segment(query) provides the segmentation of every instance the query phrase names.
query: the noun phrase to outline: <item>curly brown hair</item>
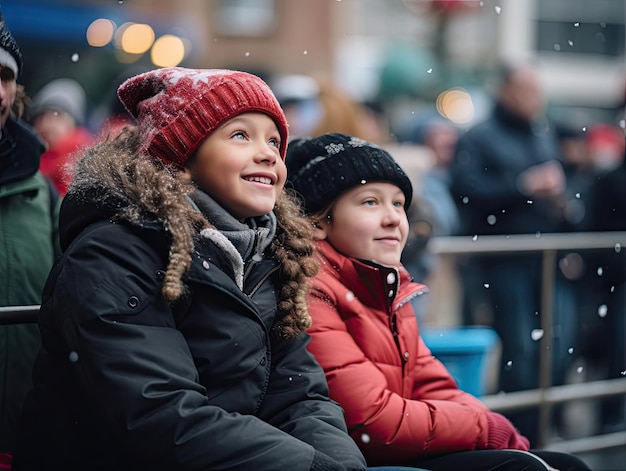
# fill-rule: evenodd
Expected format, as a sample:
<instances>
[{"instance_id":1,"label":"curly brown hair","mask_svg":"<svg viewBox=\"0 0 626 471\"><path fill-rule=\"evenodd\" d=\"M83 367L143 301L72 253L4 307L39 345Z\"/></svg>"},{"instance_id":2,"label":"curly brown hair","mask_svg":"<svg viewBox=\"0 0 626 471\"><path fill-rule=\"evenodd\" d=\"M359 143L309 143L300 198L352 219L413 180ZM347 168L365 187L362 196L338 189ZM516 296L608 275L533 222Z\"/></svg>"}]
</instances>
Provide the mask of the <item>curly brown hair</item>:
<instances>
[{"instance_id":1,"label":"curly brown hair","mask_svg":"<svg viewBox=\"0 0 626 471\"><path fill-rule=\"evenodd\" d=\"M11 108L11 112L15 117L20 118L22 117L27 106L29 106L31 102L30 97L26 94L24 86L20 84L16 84L16 96Z\"/></svg>"},{"instance_id":2,"label":"curly brown hair","mask_svg":"<svg viewBox=\"0 0 626 471\"><path fill-rule=\"evenodd\" d=\"M171 236L168 262L162 289L163 296L169 301L177 301L187 293L183 278L191 266L194 243L201 229L213 227L204 216L189 204L189 195L197 189L193 183L182 177L181 173L164 164L159 160L139 153L139 133L135 127L128 126L115 139L102 141L86 150L73 169L74 176L68 192L78 198L97 192L103 204L116 208L115 220L124 220L136 223L145 220L147 213L157 218ZM284 338L292 338L308 328L311 323L306 304L308 285L307 279L317 274L318 265L314 256L315 248L313 240L311 223L303 215L297 199L286 189L277 199L274 210L277 220L277 230L275 238L270 246L270 254L280 263L278 305L280 315L274 329L278 335Z\"/></svg>"}]
</instances>

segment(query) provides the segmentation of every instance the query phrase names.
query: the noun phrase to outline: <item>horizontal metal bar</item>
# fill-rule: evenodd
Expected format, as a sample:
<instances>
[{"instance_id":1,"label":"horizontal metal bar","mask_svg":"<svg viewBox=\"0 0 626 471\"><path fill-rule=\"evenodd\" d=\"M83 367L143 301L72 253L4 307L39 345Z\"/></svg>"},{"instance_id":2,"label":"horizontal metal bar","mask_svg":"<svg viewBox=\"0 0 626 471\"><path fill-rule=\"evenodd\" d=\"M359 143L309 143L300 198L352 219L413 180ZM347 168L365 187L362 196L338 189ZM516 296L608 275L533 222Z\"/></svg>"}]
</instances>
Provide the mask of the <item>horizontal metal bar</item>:
<instances>
[{"instance_id":1,"label":"horizontal metal bar","mask_svg":"<svg viewBox=\"0 0 626 471\"><path fill-rule=\"evenodd\" d=\"M626 446L626 431L617 432L586 437L582 438L551 442L542 447L544 450L563 452L576 454L599 450Z\"/></svg>"},{"instance_id":2,"label":"horizontal metal bar","mask_svg":"<svg viewBox=\"0 0 626 471\"><path fill-rule=\"evenodd\" d=\"M39 305L28 305L26 306L10 306L0 307L0 325L24 324L37 323L37 317L40 307Z\"/></svg>"},{"instance_id":3,"label":"horizontal metal bar","mask_svg":"<svg viewBox=\"0 0 626 471\"><path fill-rule=\"evenodd\" d=\"M520 252L555 250L580 250L603 249L613 249L617 251L626 250L626 232L620 231L616 232L594 232L530 234L508 235L457 236L443 237L434 237L429 240L427 250L433 253L442 255L487 253Z\"/></svg>"},{"instance_id":4,"label":"horizontal metal bar","mask_svg":"<svg viewBox=\"0 0 626 471\"><path fill-rule=\"evenodd\" d=\"M561 403L568 401L582 399L594 399L623 394L626 395L626 378L619 378L615 379L603 380L557 386L552 386L543 391L539 389L496 394L479 397L490 409L502 412L511 410L522 409L536 406L542 403L548 403L552 404Z\"/></svg>"}]
</instances>

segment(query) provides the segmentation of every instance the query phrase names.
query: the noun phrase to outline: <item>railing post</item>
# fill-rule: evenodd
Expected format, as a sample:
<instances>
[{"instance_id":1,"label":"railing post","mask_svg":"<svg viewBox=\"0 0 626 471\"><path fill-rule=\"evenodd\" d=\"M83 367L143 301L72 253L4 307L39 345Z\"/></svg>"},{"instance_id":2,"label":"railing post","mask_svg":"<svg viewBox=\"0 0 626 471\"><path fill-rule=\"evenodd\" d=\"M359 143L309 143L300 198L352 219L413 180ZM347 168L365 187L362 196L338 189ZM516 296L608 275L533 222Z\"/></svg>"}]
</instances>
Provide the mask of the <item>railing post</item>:
<instances>
[{"instance_id":1,"label":"railing post","mask_svg":"<svg viewBox=\"0 0 626 471\"><path fill-rule=\"evenodd\" d=\"M550 437L547 433L551 424L552 405L578 399L588 399L624 395L626 391L626 378L552 386L552 376L554 352L553 332L555 296L555 288L557 284L557 251L570 250L609 249L614 251L617 246L626 247L626 231L613 232L543 233L538 237L534 234L526 234L499 236L491 235L470 237L464 236L434 237L428 242L427 250L440 256L445 255L515 253L542 252L541 295L541 324L543 335L540 342L538 383L539 387L535 390L528 390L512 392L505 394L495 394L481 398L487 406L498 411L520 410L539 407L538 446L548 446L552 449L587 451L623 445L626 431L589 437L583 439L559 441L557 445L548 443Z\"/></svg>"},{"instance_id":2,"label":"railing post","mask_svg":"<svg viewBox=\"0 0 626 471\"><path fill-rule=\"evenodd\" d=\"M540 347L539 366L540 370L539 381L539 388L541 395L539 407L538 444L541 448L546 442L546 434L549 428L551 422L550 417L552 409L552 404L546 401L546 392L552 385L552 362L554 345L553 340L554 299L556 264L556 250L542 250L541 300L541 326L543 334L540 340Z\"/></svg>"}]
</instances>

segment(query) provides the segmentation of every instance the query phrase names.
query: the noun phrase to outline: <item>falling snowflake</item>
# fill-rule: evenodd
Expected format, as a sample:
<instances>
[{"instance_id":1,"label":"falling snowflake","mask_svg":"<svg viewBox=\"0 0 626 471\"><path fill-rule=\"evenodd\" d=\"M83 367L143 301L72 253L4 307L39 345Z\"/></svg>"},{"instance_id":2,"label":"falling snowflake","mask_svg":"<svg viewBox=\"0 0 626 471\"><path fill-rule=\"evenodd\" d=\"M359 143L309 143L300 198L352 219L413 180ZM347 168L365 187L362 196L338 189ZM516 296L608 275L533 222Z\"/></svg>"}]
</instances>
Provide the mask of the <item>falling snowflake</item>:
<instances>
[{"instance_id":1,"label":"falling snowflake","mask_svg":"<svg viewBox=\"0 0 626 471\"><path fill-rule=\"evenodd\" d=\"M532 340L537 341L541 339L544 335L544 333L543 329L533 329L531 332L531 336Z\"/></svg>"}]
</instances>

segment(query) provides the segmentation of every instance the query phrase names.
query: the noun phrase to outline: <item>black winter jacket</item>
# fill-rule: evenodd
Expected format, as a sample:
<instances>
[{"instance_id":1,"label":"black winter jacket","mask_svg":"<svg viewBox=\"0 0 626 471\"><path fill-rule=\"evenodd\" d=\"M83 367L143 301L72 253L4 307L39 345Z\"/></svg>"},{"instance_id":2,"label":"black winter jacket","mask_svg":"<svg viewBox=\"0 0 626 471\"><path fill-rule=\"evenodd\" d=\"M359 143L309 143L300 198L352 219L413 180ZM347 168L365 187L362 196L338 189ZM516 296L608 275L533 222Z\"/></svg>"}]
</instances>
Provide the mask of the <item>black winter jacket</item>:
<instances>
[{"instance_id":1,"label":"black winter jacket","mask_svg":"<svg viewBox=\"0 0 626 471\"><path fill-rule=\"evenodd\" d=\"M35 388L26 404L21 447L14 460L14 470L56 469L71 470L288 470L337 469L320 466L318 451L333 458L349 469L365 469L365 460L347 433L341 408L330 400L323 371L305 347L309 339L304 333L291 342L269 335L277 311L275 282L278 265L273 259L256 262L246 270L243 293L233 280L221 249L205 238L197 244L186 283L191 294L182 302L171 305L160 294L170 238L161 225L149 219L138 224L112 222L98 211L96 201L76 201L69 193L62 208L64 253L49 275L39 319L44 344L34 371Z\"/></svg>"}]
</instances>

